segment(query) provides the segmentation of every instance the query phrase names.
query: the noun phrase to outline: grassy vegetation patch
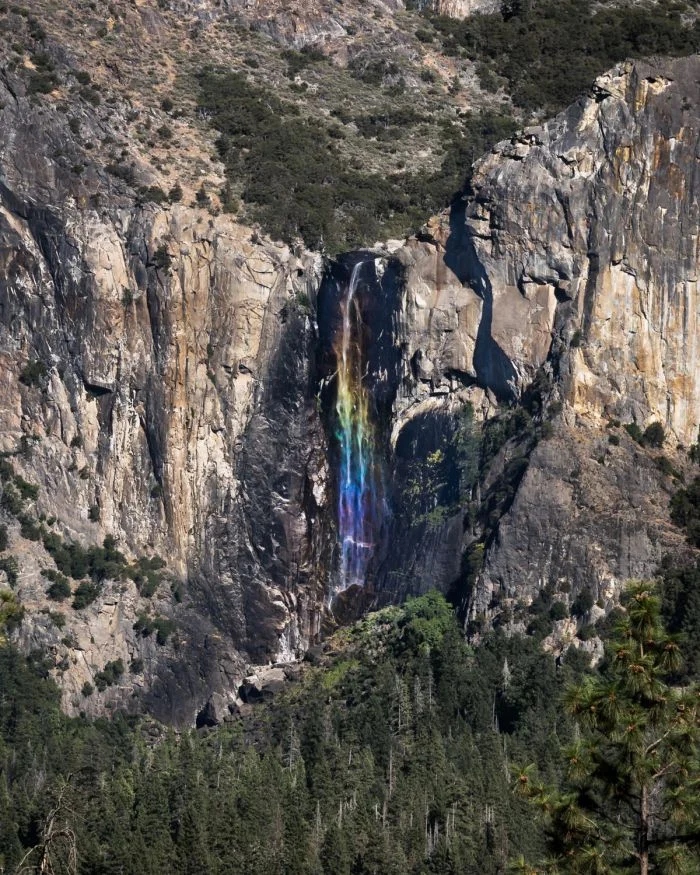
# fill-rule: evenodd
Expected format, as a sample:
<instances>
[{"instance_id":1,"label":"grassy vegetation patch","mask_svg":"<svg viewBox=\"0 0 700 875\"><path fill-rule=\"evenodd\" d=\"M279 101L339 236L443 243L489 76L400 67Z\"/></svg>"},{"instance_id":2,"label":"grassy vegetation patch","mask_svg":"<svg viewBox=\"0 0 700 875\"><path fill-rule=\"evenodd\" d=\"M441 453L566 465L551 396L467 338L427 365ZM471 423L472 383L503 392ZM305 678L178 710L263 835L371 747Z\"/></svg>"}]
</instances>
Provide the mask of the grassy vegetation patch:
<instances>
[{"instance_id":1,"label":"grassy vegetation patch","mask_svg":"<svg viewBox=\"0 0 700 875\"><path fill-rule=\"evenodd\" d=\"M338 150L338 124L318 118L305 118L295 104L279 99L267 89L250 83L240 74L224 70L207 69L200 74L200 108L206 112L220 133L217 147L231 182L242 188L242 194L254 217L273 238L291 242L301 237L305 244L331 253L372 243L383 237L402 235L418 228L430 214L447 205L455 192L463 188L472 160L496 142L513 132L515 125L511 118L490 112L464 116L458 123L444 122L439 139L443 154L440 169L409 173L381 174L351 167ZM364 136L383 136L384 131L416 124L421 116L410 111L388 109L382 112L352 118Z\"/></svg>"},{"instance_id":2,"label":"grassy vegetation patch","mask_svg":"<svg viewBox=\"0 0 700 875\"><path fill-rule=\"evenodd\" d=\"M557 111L573 101L590 86L598 75L626 58L656 55L689 55L700 49L700 25L686 14L694 10L685 2L623 3L608 6L589 0L514 0L503 4L501 13L471 16L462 21L442 16L429 16L439 35L445 53L464 56L476 62L482 79L495 75L503 78L515 104L526 110Z\"/></svg>"}]
</instances>

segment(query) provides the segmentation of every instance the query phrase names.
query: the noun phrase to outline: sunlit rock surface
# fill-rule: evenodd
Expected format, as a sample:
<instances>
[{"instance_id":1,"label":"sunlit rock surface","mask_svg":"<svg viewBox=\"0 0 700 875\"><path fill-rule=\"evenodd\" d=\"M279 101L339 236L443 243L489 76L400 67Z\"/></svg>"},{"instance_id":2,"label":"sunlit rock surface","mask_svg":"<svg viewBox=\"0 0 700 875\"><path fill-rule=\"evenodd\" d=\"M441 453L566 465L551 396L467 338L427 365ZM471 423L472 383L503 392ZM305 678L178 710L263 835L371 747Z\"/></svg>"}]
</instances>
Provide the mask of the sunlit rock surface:
<instances>
[{"instance_id":1,"label":"sunlit rock surface","mask_svg":"<svg viewBox=\"0 0 700 875\"><path fill-rule=\"evenodd\" d=\"M27 650L41 645L52 657L68 711L98 713L113 707L144 707L175 723L192 723L215 692L228 702L246 674L246 663L296 658L317 639L338 565L335 437L329 417L335 367L325 310L334 300L352 254L328 264L320 255L271 243L229 217L191 206L139 204L106 171L92 164L78 181L69 171L76 140L59 111L32 103L6 79L0 85L4 123L0 130L0 450L12 453L15 470L40 488L35 513L54 518L61 536L89 545L113 534L128 557L160 555L167 561L167 579L151 600L140 597L131 581L109 582L96 602L81 612L47 602L42 568L53 567L48 554L10 523L10 549L20 562L17 592L29 612L17 639ZM334 609L338 618L436 586L452 595L469 617L493 618L505 603L526 602L547 584L570 600L586 585L609 608L625 578L651 574L665 551L682 549L682 538L668 521L668 497L676 485L656 464L661 451L682 469L684 447L697 439L699 415L697 296L698 191L696 179L700 61L694 59L625 66L600 79L594 92L551 122L499 146L479 163L471 196L428 224L417 238L361 255L373 264L361 295L367 316L366 353L390 508L368 574L368 586ZM454 443L456 419L469 401L477 428L501 406L521 403L537 379L552 431L529 448L503 502L487 510L520 448L517 437L502 448L470 491L471 517L458 490L450 492L448 513L422 513L407 523L405 485L421 493L416 467ZM609 443L606 423L634 421L642 428L658 420L668 435L662 451L642 449L617 427L618 444ZM109 661L144 663L106 691L85 698L81 688ZM164 646L135 633L133 623L146 610L175 620L177 632ZM46 373L32 386L18 379L31 362L41 362ZM470 572L464 558L481 541L484 562ZM39 611L48 608L67 616L64 630ZM85 116L82 137L98 136L98 121Z\"/></svg>"}]
</instances>

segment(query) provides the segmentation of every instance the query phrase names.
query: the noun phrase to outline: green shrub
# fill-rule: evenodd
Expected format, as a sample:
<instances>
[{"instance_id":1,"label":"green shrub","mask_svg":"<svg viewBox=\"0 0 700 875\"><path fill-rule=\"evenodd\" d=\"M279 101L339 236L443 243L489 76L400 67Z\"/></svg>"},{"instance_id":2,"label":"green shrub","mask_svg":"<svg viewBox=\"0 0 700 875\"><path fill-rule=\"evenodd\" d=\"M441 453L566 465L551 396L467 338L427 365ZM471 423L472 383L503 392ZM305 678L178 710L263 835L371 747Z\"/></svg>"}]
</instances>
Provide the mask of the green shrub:
<instances>
[{"instance_id":1,"label":"green shrub","mask_svg":"<svg viewBox=\"0 0 700 875\"><path fill-rule=\"evenodd\" d=\"M123 181L129 185L133 185L135 181L135 171L133 165L124 165L115 163L106 164L105 170L111 175Z\"/></svg>"},{"instance_id":2,"label":"green shrub","mask_svg":"<svg viewBox=\"0 0 700 875\"><path fill-rule=\"evenodd\" d=\"M663 426L658 422L652 422L645 430L642 436L642 440L645 445L657 448L661 448L665 439L665 434Z\"/></svg>"},{"instance_id":3,"label":"green shrub","mask_svg":"<svg viewBox=\"0 0 700 875\"><path fill-rule=\"evenodd\" d=\"M624 428L628 433L632 439L641 445L643 442L643 434L640 428L636 422L625 424Z\"/></svg>"},{"instance_id":4,"label":"green shrub","mask_svg":"<svg viewBox=\"0 0 700 875\"><path fill-rule=\"evenodd\" d=\"M170 190L168 193L168 198L171 203L176 203L181 201L183 196L183 191L181 185L177 182Z\"/></svg>"},{"instance_id":5,"label":"green shrub","mask_svg":"<svg viewBox=\"0 0 700 875\"><path fill-rule=\"evenodd\" d=\"M168 201L168 197L164 191L157 185L152 185L152 186L141 188L139 192L140 199L144 202L149 202L159 204L164 203Z\"/></svg>"},{"instance_id":6,"label":"green shrub","mask_svg":"<svg viewBox=\"0 0 700 875\"><path fill-rule=\"evenodd\" d=\"M41 42L45 40L47 36L47 34L41 23L36 19L32 17L27 17L27 24L29 35L37 42Z\"/></svg>"},{"instance_id":7,"label":"green shrub","mask_svg":"<svg viewBox=\"0 0 700 875\"><path fill-rule=\"evenodd\" d=\"M2 496L0 499L0 506L11 515L17 517L22 513L23 505L22 499L17 491L11 484L7 483L3 488Z\"/></svg>"},{"instance_id":8,"label":"green shrub","mask_svg":"<svg viewBox=\"0 0 700 875\"><path fill-rule=\"evenodd\" d=\"M64 628L66 624L66 617L63 613L56 611L48 611L48 615L54 625L60 630Z\"/></svg>"},{"instance_id":9,"label":"green shrub","mask_svg":"<svg viewBox=\"0 0 700 875\"><path fill-rule=\"evenodd\" d=\"M575 617L580 618L586 615L591 609L595 603L595 600L592 592L590 588L586 587L577 595L571 606L571 614Z\"/></svg>"},{"instance_id":10,"label":"green shrub","mask_svg":"<svg viewBox=\"0 0 700 875\"><path fill-rule=\"evenodd\" d=\"M101 692L104 691L107 687L115 684L124 673L125 670L123 662L121 659L111 661L107 662L103 670L97 673L94 678L96 689Z\"/></svg>"},{"instance_id":11,"label":"green shrub","mask_svg":"<svg viewBox=\"0 0 700 875\"><path fill-rule=\"evenodd\" d=\"M543 421L538 430L540 439L544 440L548 440L553 436L554 432L554 427L552 423L548 421Z\"/></svg>"},{"instance_id":12,"label":"green shrub","mask_svg":"<svg viewBox=\"0 0 700 875\"><path fill-rule=\"evenodd\" d=\"M686 488L679 489L673 496L670 502L671 518L674 523L685 530L687 538L690 544L696 547L700 547L700 477L696 477Z\"/></svg>"},{"instance_id":13,"label":"green shrub","mask_svg":"<svg viewBox=\"0 0 700 875\"><path fill-rule=\"evenodd\" d=\"M155 592L162 581L162 577L159 573L165 566L165 562L160 556L155 556L150 558L142 557L127 569L127 576L135 582L140 593L143 597L150 598Z\"/></svg>"},{"instance_id":14,"label":"green shrub","mask_svg":"<svg viewBox=\"0 0 700 875\"><path fill-rule=\"evenodd\" d=\"M18 584L19 565L15 556L8 556L6 557L0 557L0 570L5 572L9 586L13 588Z\"/></svg>"},{"instance_id":15,"label":"green shrub","mask_svg":"<svg viewBox=\"0 0 700 875\"><path fill-rule=\"evenodd\" d=\"M154 626L156 633L156 639L158 644L162 646L166 644L169 637L176 629L176 624L174 621L161 617L159 617L154 620Z\"/></svg>"},{"instance_id":16,"label":"green shrub","mask_svg":"<svg viewBox=\"0 0 700 875\"><path fill-rule=\"evenodd\" d=\"M154 630L153 620L145 613L139 613L136 620L133 625L133 628L135 632L143 637L148 637Z\"/></svg>"},{"instance_id":17,"label":"green shrub","mask_svg":"<svg viewBox=\"0 0 700 875\"><path fill-rule=\"evenodd\" d=\"M170 267L172 263L172 259L168 251L166 243L161 243L153 255L152 262L157 269L167 271Z\"/></svg>"},{"instance_id":18,"label":"green shrub","mask_svg":"<svg viewBox=\"0 0 700 875\"><path fill-rule=\"evenodd\" d=\"M552 605L549 612L550 619L554 621L558 621L566 619L569 615L569 611L564 603L560 601L555 601Z\"/></svg>"},{"instance_id":19,"label":"green shrub","mask_svg":"<svg viewBox=\"0 0 700 875\"><path fill-rule=\"evenodd\" d=\"M553 624L551 619L545 615L539 615L532 619L527 626L527 634L537 638L545 638L553 632Z\"/></svg>"},{"instance_id":20,"label":"green shrub","mask_svg":"<svg viewBox=\"0 0 700 875\"><path fill-rule=\"evenodd\" d=\"M171 593L176 604L180 604L183 602L185 595L185 587L183 582L179 580L171 580Z\"/></svg>"},{"instance_id":21,"label":"green shrub","mask_svg":"<svg viewBox=\"0 0 700 875\"><path fill-rule=\"evenodd\" d=\"M240 207L240 203L234 195L230 182L228 181L220 193L220 200L223 211L230 214L237 213Z\"/></svg>"},{"instance_id":22,"label":"green shrub","mask_svg":"<svg viewBox=\"0 0 700 875\"><path fill-rule=\"evenodd\" d=\"M98 89L94 86L90 86L88 87L82 87L79 92L80 95L85 101L93 106L99 106L101 103L101 96Z\"/></svg>"},{"instance_id":23,"label":"green shrub","mask_svg":"<svg viewBox=\"0 0 700 875\"><path fill-rule=\"evenodd\" d=\"M30 483L18 475L14 477L14 484L23 499L28 500L34 500L38 497L39 489L37 485Z\"/></svg>"},{"instance_id":24,"label":"green shrub","mask_svg":"<svg viewBox=\"0 0 700 875\"><path fill-rule=\"evenodd\" d=\"M506 81L515 103L527 110L545 109L551 112L566 106L587 90L598 75L628 57L644 57L655 54L690 55L700 48L700 26L694 18L685 14L680 4L661 3L639 4L600 4L592 0L539 0L536 4L525 4L512 15L504 6L504 13L475 14L461 21L437 15L431 18L447 54L458 55L464 53L475 62L485 64Z\"/></svg>"},{"instance_id":25,"label":"green shrub","mask_svg":"<svg viewBox=\"0 0 700 875\"><path fill-rule=\"evenodd\" d=\"M20 523L20 533L22 537L32 541L39 541L42 536L42 526L33 518L23 514L18 515L18 520Z\"/></svg>"},{"instance_id":26,"label":"green shrub","mask_svg":"<svg viewBox=\"0 0 700 875\"><path fill-rule=\"evenodd\" d=\"M0 552L4 552L7 548L9 544L8 530L7 526L3 524L4 525L0 525Z\"/></svg>"},{"instance_id":27,"label":"green shrub","mask_svg":"<svg viewBox=\"0 0 700 875\"><path fill-rule=\"evenodd\" d=\"M39 70L30 72L27 88L28 95L41 94L48 94L58 88L60 84L57 76L54 72L46 70Z\"/></svg>"},{"instance_id":28,"label":"green shrub","mask_svg":"<svg viewBox=\"0 0 700 875\"><path fill-rule=\"evenodd\" d=\"M86 681L82 686L81 691L82 696L86 698L92 695L94 691L94 687L90 682Z\"/></svg>"},{"instance_id":29,"label":"green shrub","mask_svg":"<svg viewBox=\"0 0 700 875\"><path fill-rule=\"evenodd\" d=\"M35 360L31 360L26 363L21 372L19 379L21 383L29 387L36 387L41 386L47 373L46 367L41 361Z\"/></svg>"},{"instance_id":30,"label":"green shrub","mask_svg":"<svg viewBox=\"0 0 700 875\"><path fill-rule=\"evenodd\" d=\"M75 591L72 603L72 607L76 610L81 610L93 603L98 597L100 592L100 588L97 584L87 581L82 581Z\"/></svg>"},{"instance_id":31,"label":"green shrub","mask_svg":"<svg viewBox=\"0 0 700 875\"><path fill-rule=\"evenodd\" d=\"M602 638L607 638L611 637L617 628L626 616L626 612L621 607L615 607L605 616L596 621L595 628L598 635Z\"/></svg>"},{"instance_id":32,"label":"green shrub","mask_svg":"<svg viewBox=\"0 0 700 875\"><path fill-rule=\"evenodd\" d=\"M50 578L53 581L47 590L47 594L50 599L57 601L62 601L71 595L71 588L69 580L63 575L57 572L53 572L54 576ZM50 577L48 571L42 572L45 577Z\"/></svg>"},{"instance_id":33,"label":"green shrub","mask_svg":"<svg viewBox=\"0 0 700 875\"><path fill-rule=\"evenodd\" d=\"M144 637L149 637L155 630L157 643L162 646L166 644L169 636L176 630L176 623L169 619L162 617L151 618L144 613L139 613L133 627L136 633Z\"/></svg>"},{"instance_id":34,"label":"green shrub","mask_svg":"<svg viewBox=\"0 0 700 875\"><path fill-rule=\"evenodd\" d=\"M286 74L288 78L293 79L303 70L312 65L326 60L325 55L310 45L304 47L301 51L289 50L282 51L282 57L287 63L287 69Z\"/></svg>"},{"instance_id":35,"label":"green shrub","mask_svg":"<svg viewBox=\"0 0 700 875\"><path fill-rule=\"evenodd\" d=\"M0 590L0 632L4 629L11 633L21 625L25 612L24 606L20 603L15 594L4 590Z\"/></svg>"},{"instance_id":36,"label":"green shrub","mask_svg":"<svg viewBox=\"0 0 700 875\"><path fill-rule=\"evenodd\" d=\"M367 138L376 138L384 140L391 140L395 138L397 129L406 127L412 128L426 119L411 108L393 108L390 104L382 110L355 117L354 122L360 134Z\"/></svg>"},{"instance_id":37,"label":"green shrub","mask_svg":"<svg viewBox=\"0 0 700 875\"><path fill-rule=\"evenodd\" d=\"M582 641L586 641L590 640L595 637L596 637L597 633L596 626L589 624L583 626L577 633L577 637Z\"/></svg>"},{"instance_id":38,"label":"green shrub","mask_svg":"<svg viewBox=\"0 0 700 875\"><path fill-rule=\"evenodd\" d=\"M360 246L384 236L403 234L420 226L430 214L449 204L454 194L463 188L473 160L494 143L512 134L516 127L512 118L488 111L464 117L459 124L447 123L442 130L440 145L444 155L441 167L435 172L400 173L390 176L355 170L340 158L335 143L336 123L301 118L297 106L283 101L265 88L252 85L240 74L207 69L200 74L200 104L210 115L221 135L216 143L229 180L236 185L243 181L243 197L253 217L273 238L291 242L300 236L307 245L333 252ZM389 115L391 123L399 121L403 124L416 117L413 110L400 110L389 106L374 119L366 118L367 132L384 130L381 119ZM352 114L341 107L332 111L345 124L352 120ZM382 79L386 71L383 60L378 68L368 67Z\"/></svg>"}]
</instances>

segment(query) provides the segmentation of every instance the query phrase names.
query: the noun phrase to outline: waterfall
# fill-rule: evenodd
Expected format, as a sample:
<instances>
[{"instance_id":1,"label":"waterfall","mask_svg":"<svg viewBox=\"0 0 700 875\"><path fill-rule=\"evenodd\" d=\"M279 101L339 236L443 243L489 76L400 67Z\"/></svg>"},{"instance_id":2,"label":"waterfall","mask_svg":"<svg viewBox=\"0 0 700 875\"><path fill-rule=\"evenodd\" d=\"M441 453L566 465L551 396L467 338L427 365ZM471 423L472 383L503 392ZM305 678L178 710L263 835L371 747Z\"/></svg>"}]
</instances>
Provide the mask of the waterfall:
<instances>
[{"instance_id":1,"label":"waterfall","mask_svg":"<svg viewBox=\"0 0 700 875\"><path fill-rule=\"evenodd\" d=\"M375 545L382 513L383 499L370 395L366 387L367 365L364 356L363 344L365 332L358 293L362 269L367 261L354 264L348 286L340 306L342 318L341 329L334 345L337 364L337 389L335 409L337 417L336 435L340 449L338 503L338 532L341 549L339 582L335 589L334 595L353 585L364 585Z\"/></svg>"}]
</instances>

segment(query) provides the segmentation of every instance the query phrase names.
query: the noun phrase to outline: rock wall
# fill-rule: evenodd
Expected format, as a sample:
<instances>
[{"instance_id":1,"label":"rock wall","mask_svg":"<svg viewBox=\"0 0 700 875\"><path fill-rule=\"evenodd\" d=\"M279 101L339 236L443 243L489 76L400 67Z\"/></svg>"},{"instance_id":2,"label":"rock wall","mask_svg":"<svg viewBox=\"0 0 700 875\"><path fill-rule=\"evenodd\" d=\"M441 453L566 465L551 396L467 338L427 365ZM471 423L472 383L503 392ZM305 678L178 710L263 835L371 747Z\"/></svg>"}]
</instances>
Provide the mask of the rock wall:
<instances>
[{"instance_id":1,"label":"rock wall","mask_svg":"<svg viewBox=\"0 0 700 875\"><path fill-rule=\"evenodd\" d=\"M548 354L547 336L560 329L563 318L576 341L562 358L563 391L574 412L602 422L606 416L643 424L658 419L682 444L695 441L700 420L700 385L697 380L697 275L698 193L695 169L698 126L697 57L666 63L625 65L598 80L594 95L581 101L544 128L526 130L517 142L502 147L481 163L474 185L476 194L469 207L467 231L488 276L494 298L493 336L515 367L522 386ZM522 320L530 322L529 339L523 344Z\"/></svg>"},{"instance_id":2,"label":"rock wall","mask_svg":"<svg viewBox=\"0 0 700 875\"><path fill-rule=\"evenodd\" d=\"M455 18L464 18L476 13L490 14L499 11L501 4L500 0L434 0L434 10L439 14Z\"/></svg>"},{"instance_id":3,"label":"rock wall","mask_svg":"<svg viewBox=\"0 0 700 875\"><path fill-rule=\"evenodd\" d=\"M99 713L111 707L146 707L171 722L191 723L212 692L231 697L245 672L245 662L295 657L310 645L327 617L326 594L336 567L333 431L327 415L333 370L322 309L352 255L328 265L320 256L271 243L232 219L194 206L148 204L87 155L58 109L33 103L5 76L0 144L0 450L11 455L15 471L40 489L31 511L62 538L88 545L113 535L129 558L158 555L167 559L167 577L150 600L129 579L106 584L96 602L79 612L47 601L43 570L53 568L52 558L9 517L11 550L21 565L16 591L30 612L17 637L26 649L41 645L52 655L68 711ZM390 509L366 590L336 608L336 618L437 586L464 603L467 614L490 617L549 586L569 600L586 585L609 607L626 577L652 574L663 552L683 547L666 514L674 479L659 468L658 452L637 446L618 424L661 422L668 436L663 451L682 470L682 451L699 433L696 156L700 61L625 65L600 80L592 94L543 127L529 129L479 162L471 194L405 244L373 251L373 277L363 292L370 330L368 374L376 400ZM532 429L513 436L480 468L478 438L486 419L519 405L528 410ZM82 686L116 658L137 667L129 678L90 697ZM163 645L133 629L140 614L170 618L178 629ZM97 114L82 121L84 138L103 133ZM81 175L69 169L78 158L86 163Z\"/></svg>"},{"instance_id":4,"label":"rock wall","mask_svg":"<svg viewBox=\"0 0 700 875\"><path fill-rule=\"evenodd\" d=\"M159 555L167 559L167 573L185 593L181 606L162 591L153 603L139 599L131 582L120 598L110 587L83 613L52 605L67 618L69 635L54 626L48 639L58 664L66 666L65 703L71 709L99 709L120 696L115 689L85 701L78 692L106 662L128 655L138 657L140 644L150 662L139 685L149 690L165 671L168 677L153 708L170 719L193 719L193 699L209 687L234 686L243 673L241 653L267 658L303 646L318 626L318 597L314 595L307 473L317 481L325 475L323 437L309 389L310 300L322 270L319 257L265 242L229 217L194 208L134 203L103 170L93 165L79 182L54 158L54 142L72 142L65 120L8 91L0 144L0 371L3 382L0 451L11 454L15 470L40 489L34 511L40 518L56 518L54 528L64 539L89 545L111 534L130 557ZM26 545L11 522L11 539L23 557L17 592L28 607L45 607L47 582L39 572L54 565L39 543ZM180 653L166 646L156 653L130 629L138 612L146 609L175 617L181 630ZM21 379L28 365L40 370L36 380ZM122 615L115 627L109 603Z\"/></svg>"},{"instance_id":5,"label":"rock wall","mask_svg":"<svg viewBox=\"0 0 700 875\"><path fill-rule=\"evenodd\" d=\"M682 549L681 539L668 522L668 497L677 486L659 470L656 454L641 449L618 425L662 423L667 437L662 451L684 467L684 449L697 440L700 409L698 370L698 217L697 164L699 58L669 62L624 64L599 80L591 93L545 126L527 129L511 142L502 143L478 164L470 197L427 226L425 240L412 241L396 255L407 265L405 337L423 392L453 391L456 375L487 390L486 400L519 401L536 378L548 386L547 404L557 412L553 435L535 448L510 508L486 537L486 566L471 597L471 613L486 613L501 598L531 598L543 585L574 593L588 584L607 605L626 578L653 574L664 552ZM421 406L408 398L399 416L409 418Z\"/></svg>"}]
</instances>

